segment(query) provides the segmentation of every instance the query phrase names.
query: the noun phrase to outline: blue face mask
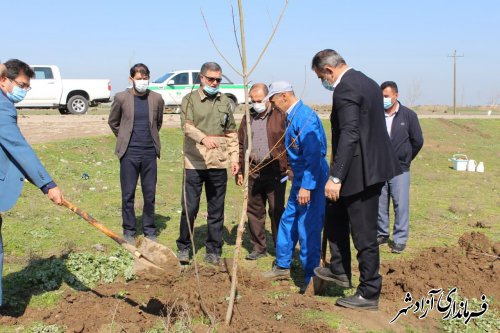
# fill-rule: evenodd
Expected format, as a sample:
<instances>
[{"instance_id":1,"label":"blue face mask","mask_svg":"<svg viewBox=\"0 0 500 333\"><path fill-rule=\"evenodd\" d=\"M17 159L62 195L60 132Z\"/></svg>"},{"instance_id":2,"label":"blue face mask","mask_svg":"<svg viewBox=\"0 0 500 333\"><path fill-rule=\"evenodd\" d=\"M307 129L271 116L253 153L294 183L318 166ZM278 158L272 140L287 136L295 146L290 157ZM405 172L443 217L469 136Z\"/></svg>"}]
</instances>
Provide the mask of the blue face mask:
<instances>
[{"instance_id":1,"label":"blue face mask","mask_svg":"<svg viewBox=\"0 0 500 333\"><path fill-rule=\"evenodd\" d=\"M391 108L394 103L392 102L391 98L387 98L385 96L383 100L384 102L384 109L386 110L390 108Z\"/></svg>"},{"instance_id":2,"label":"blue face mask","mask_svg":"<svg viewBox=\"0 0 500 333\"><path fill-rule=\"evenodd\" d=\"M214 95L218 93L219 92L219 88L217 87L213 87L206 85L203 88L203 89L206 93L210 95Z\"/></svg>"},{"instance_id":3,"label":"blue face mask","mask_svg":"<svg viewBox=\"0 0 500 333\"><path fill-rule=\"evenodd\" d=\"M334 88L333 84L330 84L326 79L322 80L322 84L324 88L330 91L334 91L335 86Z\"/></svg>"},{"instance_id":4,"label":"blue face mask","mask_svg":"<svg viewBox=\"0 0 500 333\"><path fill-rule=\"evenodd\" d=\"M27 93L28 92L24 89L21 89L18 85L14 86L14 87L12 92L7 93L7 97L14 103L17 103L22 101L25 97Z\"/></svg>"}]
</instances>

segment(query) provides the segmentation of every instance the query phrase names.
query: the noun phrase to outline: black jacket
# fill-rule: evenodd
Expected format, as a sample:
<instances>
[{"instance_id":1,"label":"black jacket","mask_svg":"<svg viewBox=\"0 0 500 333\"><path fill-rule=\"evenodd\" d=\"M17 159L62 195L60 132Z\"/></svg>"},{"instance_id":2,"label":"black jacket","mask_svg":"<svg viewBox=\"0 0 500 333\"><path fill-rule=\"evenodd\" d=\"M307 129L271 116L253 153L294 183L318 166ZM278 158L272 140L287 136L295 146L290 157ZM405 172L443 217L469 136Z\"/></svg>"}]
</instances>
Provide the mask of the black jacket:
<instances>
[{"instance_id":1,"label":"black jacket","mask_svg":"<svg viewBox=\"0 0 500 333\"><path fill-rule=\"evenodd\" d=\"M415 112L404 106L400 102L398 111L394 116L391 128L390 138L397 157L400 163L400 165L403 171L409 171L411 162L416 156L423 146L423 137L422 132L417 115Z\"/></svg>"},{"instance_id":2,"label":"black jacket","mask_svg":"<svg viewBox=\"0 0 500 333\"><path fill-rule=\"evenodd\" d=\"M383 96L378 84L359 71L349 69L344 75L334 91L331 117L333 160L331 174L342 181L341 196L349 196L363 191L368 187L391 179L402 172L388 135L384 117Z\"/></svg>"}]
</instances>

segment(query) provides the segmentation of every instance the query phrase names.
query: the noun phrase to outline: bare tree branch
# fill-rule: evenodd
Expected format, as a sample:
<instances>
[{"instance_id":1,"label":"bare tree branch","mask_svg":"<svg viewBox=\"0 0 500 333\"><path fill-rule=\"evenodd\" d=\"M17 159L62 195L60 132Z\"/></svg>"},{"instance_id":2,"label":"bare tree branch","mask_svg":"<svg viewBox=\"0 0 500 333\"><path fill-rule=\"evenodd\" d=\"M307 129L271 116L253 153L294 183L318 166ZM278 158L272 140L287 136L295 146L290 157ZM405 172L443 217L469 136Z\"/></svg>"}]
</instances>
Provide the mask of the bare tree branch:
<instances>
[{"instance_id":1,"label":"bare tree branch","mask_svg":"<svg viewBox=\"0 0 500 333\"><path fill-rule=\"evenodd\" d=\"M235 299L236 295L237 277L239 253L241 248L243 234L247 217L248 195L248 188L249 166L250 154L252 146L252 137L250 121L250 115L248 103L248 80L246 56L246 46L244 28L244 20L242 4L242 0L238 0L239 15L240 21L240 28L242 52L242 65L245 96L245 112L248 144L245 154L244 186L244 194L241 217L238 226L233 257L233 265L231 273L231 286L229 303L225 319L225 324L229 325L232 317Z\"/></svg>"},{"instance_id":2,"label":"bare tree branch","mask_svg":"<svg viewBox=\"0 0 500 333\"><path fill-rule=\"evenodd\" d=\"M240 60L242 63L243 59L242 54L238 39L236 29L235 17L234 12L234 8L231 2L232 21L233 23L233 30L236 43L237 47L240 56Z\"/></svg>"},{"instance_id":3,"label":"bare tree branch","mask_svg":"<svg viewBox=\"0 0 500 333\"><path fill-rule=\"evenodd\" d=\"M250 76L260 61L262 57L267 49L275 34L282 18L288 4L288 0L286 0L285 4L279 17L276 25L271 35L262 51L257 60L248 73L248 76Z\"/></svg>"},{"instance_id":4,"label":"bare tree branch","mask_svg":"<svg viewBox=\"0 0 500 333\"><path fill-rule=\"evenodd\" d=\"M217 46L213 37L208 26L208 24L205 17L202 9L200 9L202 17L204 21L205 26L210 38L213 45L219 54L223 59L239 76L243 76L243 74L234 67L219 49Z\"/></svg>"},{"instance_id":5,"label":"bare tree branch","mask_svg":"<svg viewBox=\"0 0 500 333\"><path fill-rule=\"evenodd\" d=\"M273 39L286 8L288 4L288 0L286 0L282 11L270 37L249 73L247 70L246 45L245 40L243 7L242 0L238 0L238 5L240 22L239 26L240 30L241 51L238 43L238 39L236 33L236 25L234 19L234 11L232 6L234 33L240 55L242 66L242 73L235 68L218 48L211 33L202 9L200 9L206 28L213 45L219 54L224 60L237 74L243 78L244 89L245 93L245 113L247 129L251 129L249 106L248 85L249 83L248 78L262 58L267 48ZM252 135L251 130L247 130L247 139L248 142L245 153L244 184L244 191L241 217L238 226L233 258L233 265L231 273L231 286L229 303L224 324L229 325L232 318L236 294L236 289L238 278L238 260L242 242L242 238L247 218L248 194L248 182L250 173L249 166L250 154L252 147Z\"/></svg>"},{"instance_id":6,"label":"bare tree branch","mask_svg":"<svg viewBox=\"0 0 500 333\"><path fill-rule=\"evenodd\" d=\"M275 30L273 29L275 29L275 26L269 11L269 9L267 6L266 11L271 25L271 29Z\"/></svg>"}]
</instances>

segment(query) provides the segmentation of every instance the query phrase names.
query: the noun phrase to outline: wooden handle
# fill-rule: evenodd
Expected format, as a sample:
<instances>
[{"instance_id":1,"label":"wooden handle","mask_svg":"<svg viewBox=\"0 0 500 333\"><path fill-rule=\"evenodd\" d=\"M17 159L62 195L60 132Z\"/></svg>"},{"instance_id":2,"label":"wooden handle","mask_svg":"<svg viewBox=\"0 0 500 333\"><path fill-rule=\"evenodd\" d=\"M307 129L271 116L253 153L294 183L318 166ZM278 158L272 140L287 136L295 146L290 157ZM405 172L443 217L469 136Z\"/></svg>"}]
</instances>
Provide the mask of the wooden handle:
<instances>
[{"instance_id":1,"label":"wooden handle","mask_svg":"<svg viewBox=\"0 0 500 333\"><path fill-rule=\"evenodd\" d=\"M65 199L63 199L62 204L74 212L100 231L121 245L125 243L127 242L102 224L100 223L88 214L77 207Z\"/></svg>"}]
</instances>

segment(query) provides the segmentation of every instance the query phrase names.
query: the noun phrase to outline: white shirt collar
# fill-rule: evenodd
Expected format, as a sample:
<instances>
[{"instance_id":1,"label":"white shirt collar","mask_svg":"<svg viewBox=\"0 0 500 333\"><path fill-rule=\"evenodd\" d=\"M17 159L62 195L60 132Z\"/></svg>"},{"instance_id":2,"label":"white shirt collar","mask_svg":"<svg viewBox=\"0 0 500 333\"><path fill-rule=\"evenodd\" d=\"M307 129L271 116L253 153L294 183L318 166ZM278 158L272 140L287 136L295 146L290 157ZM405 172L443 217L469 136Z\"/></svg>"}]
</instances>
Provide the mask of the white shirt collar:
<instances>
[{"instance_id":1,"label":"white shirt collar","mask_svg":"<svg viewBox=\"0 0 500 333\"><path fill-rule=\"evenodd\" d=\"M337 79L334 83L333 85L334 89L340 82L345 73L350 69L352 68L350 67L346 67L348 68L344 70Z\"/></svg>"},{"instance_id":2,"label":"white shirt collar","mask_svg":"<svg viewBox=\"0 0 500 333\"><path fill-rule=\"evenodd\" d=\"M300 101L298 100L293 104L292 104L286 112L287 114L291 114L290 113L298 102Z\"/></svg>"}]
</instances>

